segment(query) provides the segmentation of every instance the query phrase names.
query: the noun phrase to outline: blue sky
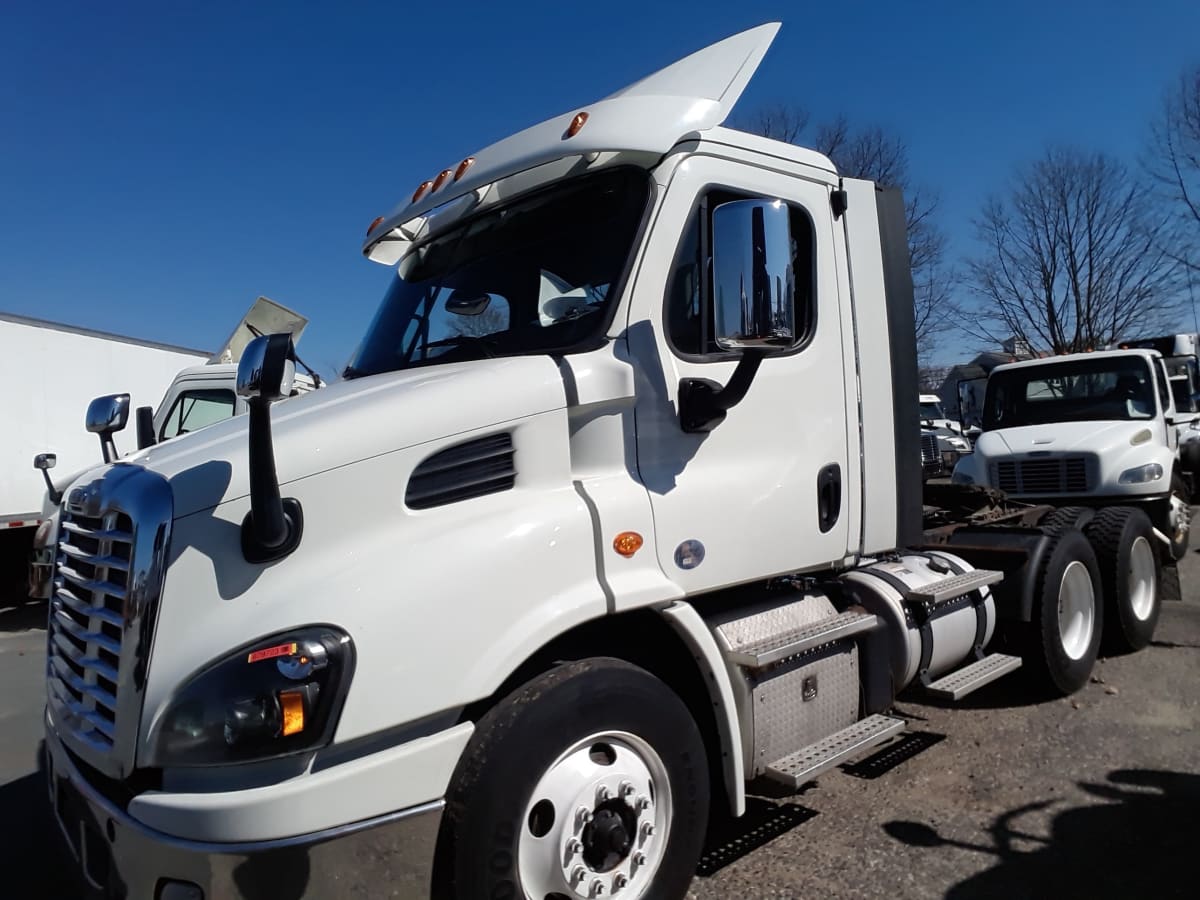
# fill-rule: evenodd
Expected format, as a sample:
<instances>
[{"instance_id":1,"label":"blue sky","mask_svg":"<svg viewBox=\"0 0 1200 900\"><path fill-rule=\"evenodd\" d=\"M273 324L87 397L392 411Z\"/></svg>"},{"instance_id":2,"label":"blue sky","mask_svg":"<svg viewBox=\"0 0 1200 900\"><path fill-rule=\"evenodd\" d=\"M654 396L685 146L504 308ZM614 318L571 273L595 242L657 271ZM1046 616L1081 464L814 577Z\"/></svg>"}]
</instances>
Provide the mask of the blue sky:
<instances>
[{"instance_id":1,"label":"blue sky","mask_svg":"<svg viewBox=\"0 0 1200 900\"><path fill-rule=\"evenodd\" d=\"M328 373L347 361L385 288L390 273L359 256L365 226L437 171L512 131L600 97L714 40L764 21L781 19L785 26L734 116L780 100L806 107L817 120L842 112L855 124L879 124L908 142L915 182L940 194L940 219L955 254L971 251L970 222L987 195L1003 188L1015 165L1037 156L1050 144L1074 144L1134 159L1166 85L1185 65L1200 61L1200 4L1193 0L1149 2L929 2L735 3L436 3L98 2L14 3L0 10L0 309L189 346L216 347L254 298L263 293L311 317L300 351L309 363ZM941 347L938 357L953 362L975 347Z\"/></svg>"}]
</instances>

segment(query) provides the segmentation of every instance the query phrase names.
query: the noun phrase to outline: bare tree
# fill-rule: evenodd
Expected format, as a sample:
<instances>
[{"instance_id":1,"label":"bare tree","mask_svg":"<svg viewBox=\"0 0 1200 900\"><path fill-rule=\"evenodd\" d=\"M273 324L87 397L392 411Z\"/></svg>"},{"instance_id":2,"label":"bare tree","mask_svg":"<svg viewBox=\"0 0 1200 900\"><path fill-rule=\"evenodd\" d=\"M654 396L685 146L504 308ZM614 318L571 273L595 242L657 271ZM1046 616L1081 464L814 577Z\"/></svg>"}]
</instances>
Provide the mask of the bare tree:
<instances>
[{"instance_id":1,"label":"bare tree","mask_svg":"<svg viewBox=\"0 0 1200 900\"><path fill-rule=\"evenodd\" d=\"M1123 164L1104 154L1058 149L1019 171L1007 196L990 199L975 226L987 253L969 263L974 290L982 301L976 335L993 341L1011 336L1037 349L1065 352L1099 349L1120 338L1168 326L1178 311L1178 268L1162 245L1168 218Z\"/></svg>"},{"instance_id":2,"label":"bare tree","mask_svg":"<svg viewBox=\"0 0 1200 900\"><path fill-rule=\"evenodd\" d=\"M951 327L954 309L951 299L955 278L945 261L945 237L936 222L937 197L909 183L908 154L904 141L878 127L853 128L843 115L816 126L812 139L806 143L832 160L841 174L847 177L867 179L882 185L902 188L905 195L910 264L914 286L914 311L918 357L926 359L932 350L936 336ZM745 130L792 144L802 140L810 121L808 113L801 108L784 104L774 104L760 109L741 125Z\"/></svg>"},{"instance_id":3,"label":"bare tree","mask_svg":"<svg viewBox=\"0 0 1200 900\"><path fill-rule=\"evenodd\" d=\"M1161 196L1168 202L1173 213L1168 246L1174 259L1196 272L1200 272L1200 64L1181 74L1165 95L1161 111L1152 128L1151 147L1145 158L1145 165Z\"/></svg>"}]
</instances>

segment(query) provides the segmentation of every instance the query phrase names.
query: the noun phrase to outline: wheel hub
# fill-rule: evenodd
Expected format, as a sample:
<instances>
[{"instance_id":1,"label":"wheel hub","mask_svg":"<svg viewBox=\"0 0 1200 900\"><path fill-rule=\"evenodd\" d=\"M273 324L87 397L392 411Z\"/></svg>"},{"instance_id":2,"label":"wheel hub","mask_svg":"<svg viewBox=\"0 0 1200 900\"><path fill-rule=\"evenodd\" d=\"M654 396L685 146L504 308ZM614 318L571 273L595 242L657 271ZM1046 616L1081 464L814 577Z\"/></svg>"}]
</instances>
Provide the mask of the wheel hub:
<instances>
[{"instance_id":1,"label":"wheel hub","mask_svg":"<svg viewBox=\"0 0 1200 900\"><path fill-rule=\"evenodd\" d=\"M662 858L673 812L666 768L653 748L634 735L623 733L598 734L575 744L544 771L530 798L518 845L518 871L526 899L614 897L618 900L642 898L651 890L654 875Z\"/></svg>"}]
</instances>

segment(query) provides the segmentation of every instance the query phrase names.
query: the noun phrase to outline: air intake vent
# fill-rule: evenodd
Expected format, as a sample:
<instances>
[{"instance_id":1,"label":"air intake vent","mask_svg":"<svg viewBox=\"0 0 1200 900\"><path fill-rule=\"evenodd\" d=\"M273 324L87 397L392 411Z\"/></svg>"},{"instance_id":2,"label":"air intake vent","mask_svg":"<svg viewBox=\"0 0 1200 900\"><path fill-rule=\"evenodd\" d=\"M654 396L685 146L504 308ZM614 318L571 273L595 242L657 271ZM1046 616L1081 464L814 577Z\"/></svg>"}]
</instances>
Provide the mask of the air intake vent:
<instances>
[{"instance_id":1,"label":"air intake vent","mask_svg":"<svg viewBox=\"0 0 1200 900\"><path fill-rule=\"evenodd\" d=\"M421 463L411 475L404 501L412 509L426 509L511 489L515 480L514 452L511 434L503 433L463 443L438 452Z\"/></svg>"}]
</instances>

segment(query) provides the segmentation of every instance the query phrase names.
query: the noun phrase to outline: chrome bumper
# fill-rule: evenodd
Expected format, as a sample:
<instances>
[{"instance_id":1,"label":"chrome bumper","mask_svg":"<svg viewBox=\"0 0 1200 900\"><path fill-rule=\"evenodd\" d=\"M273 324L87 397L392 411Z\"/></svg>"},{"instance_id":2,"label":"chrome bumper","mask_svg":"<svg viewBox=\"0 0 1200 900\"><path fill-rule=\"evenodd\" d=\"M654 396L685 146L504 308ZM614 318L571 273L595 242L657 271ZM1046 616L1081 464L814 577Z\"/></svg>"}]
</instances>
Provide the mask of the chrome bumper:
<instances>
[{"instance_id":1,"label":"chrome bumper","mask_svg":"<svg viewBox=\"0 0 1200 900\"><path fill-rule=\"evenodd\" d=\"M51 727L46 729L48 787L52 809L68 846L88 884L108 897L132 900L215 900L234 897L246 900L328 900L339 897L428 898L435 845L444 802L438 801L324 831L267 841L234 844L193 842L164 834L137 822L90 786L65 751Z\"/></svg>"}]
</instances>

